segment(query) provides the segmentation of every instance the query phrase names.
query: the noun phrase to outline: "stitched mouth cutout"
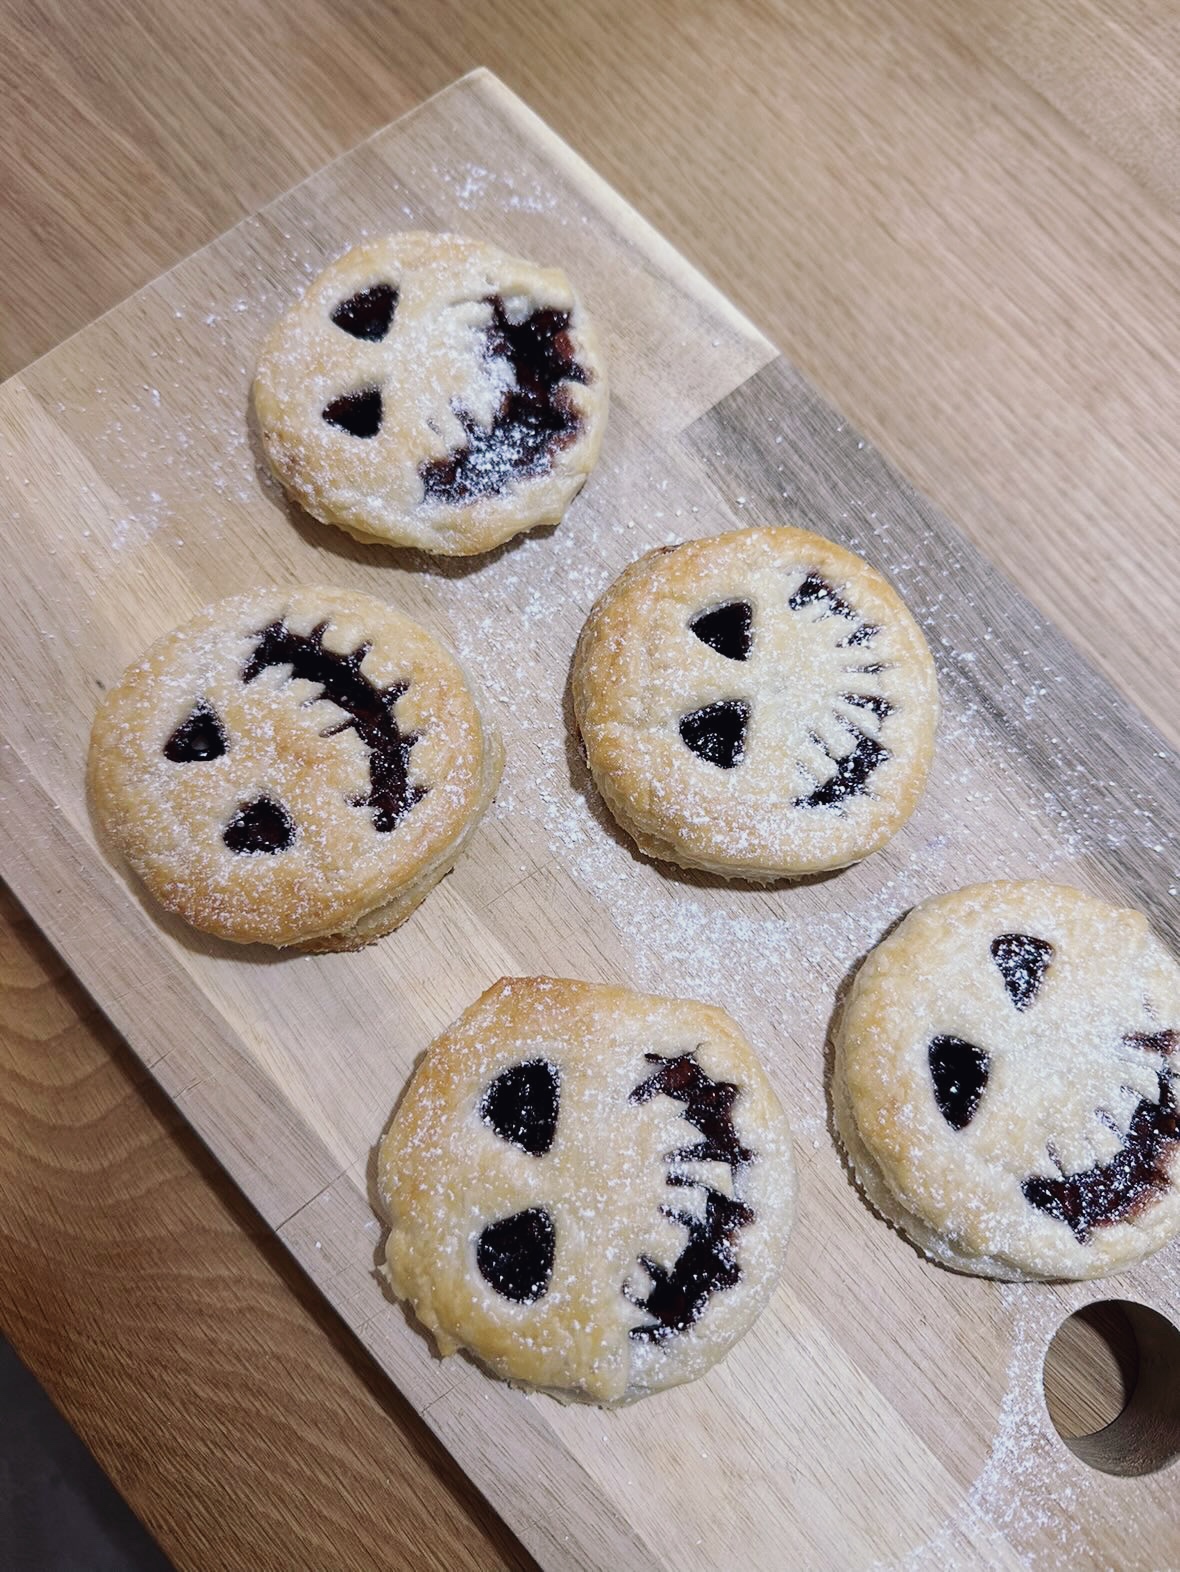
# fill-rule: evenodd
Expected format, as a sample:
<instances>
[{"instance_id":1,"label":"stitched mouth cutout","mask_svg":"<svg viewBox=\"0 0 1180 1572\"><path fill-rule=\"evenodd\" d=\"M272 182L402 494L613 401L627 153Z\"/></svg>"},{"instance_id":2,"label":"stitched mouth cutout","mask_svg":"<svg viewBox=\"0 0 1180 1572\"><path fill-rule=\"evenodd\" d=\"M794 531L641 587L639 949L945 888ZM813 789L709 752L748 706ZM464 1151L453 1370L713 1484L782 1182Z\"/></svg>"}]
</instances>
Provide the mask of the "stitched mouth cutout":
<instances>
[{"instance_id":1,"label":"stitched mouth cutout","mask_svg":"<svg viewBox=\"0 0 1180 1572\"><path fill-rule=\"evenodd\" d=\"M1156 1100L1141 1098L1133 1114L1120 1151L1108 1162L1096 1164L1083 1172L1059 1178L1031 1177L1022 1182L1022 1191L1031 1205L1067 1224L1080 1243L1086 1243L1093 1229L1132 1218L1167 1187L1174 1148L1180 1140L1180 1109L1176 1102L1174 1072L1167 1066L1159 1072L1159 1094ZM1123 1038L1124 1043L1170 1055L1176 1047L1177 1033L1171 1030L1152 1034L1131 1034Z\"/></svg>"},{"instance_id":2,"label":"stitched mouth cutout","mask_svg":"<svg viewBox=\"0 0 1180 1572\"><path fill-rule=\"evenodd\" d=\"M1158 1072L1158 1097L1140 1098L1122 1135L1122 1145L1113 1157L1074 1174L1055 1177L1032 1175L1023 1180L1020 1188L1029 1205L1067 1224L1080 1243L1086 1243L1094 1229L1132 1218L1167 1186L1174 1145L1180 1141L1180 1107L1176 1101L1174 1071L1167 1065ZM991 1055L957 1036L938 1035L928 1043L928 1060L936 1105L949 1126L958 1133L966 1129L976 1115L985 1092L991 1068ZM1025 933L1004 933L992 940L990 950L1013 1008L1022 1013L1032 1007L1056 952L1051 942ZM1164 1030L1154 1033L1126 1033L1121 1040L1124 1047L1171 1056L1180 1040L1180 1032ZM1099 1109L1095 1114L1112 1128L1118 1129Z\"/></svg>"},{"instance_id":3,"label":"stitched mouth cutout","mask_svg":"<svg viewBox=\"0 0 1180 1572\"><path fill-rule=\"evenodd\" d=\"M849 797L864 793L869 779L877 767L890 757L889 752L878 742L866 734L858 733L858 739L850 752L842 757L835 756L825 746L825 750L836 766L832 774L809 794L795 800L795 806L803 808L837 807Z\"/></svg>"},{"instance_id":4,"label":"stitched mouth cutout","mask_svg":"<svg viewBox=\"0 0 1180 1572\"><path fill-rule=\"evenodd\" d=\"M794 799L794 806L803 809L840 808L849 798L865 793L874 771L890 757L889 749L845 714L837 713L838 726L853 739L851 748L841 756L815 732L809 733L809 741L832 762L832 771L809 792ZM713 703L680 717L679 732L684 745L705 761L727 771L741 765L746 755L746 739L752 711L749 700L732 698ZM755 635L753 606L748 600L736 599L714 607L707 607L688 619L688 628L700 641L729 660L744 662L750 658ZM820 620L834 616L855 624L845 635L834 640L836 649L854 649L869 644L880 632L879 626L862 621L856 610L819 574L809 571L785 604L794 613L820 604L825 608ZM841 694L843 704L871 715L882 724L895 707L881 695L854 691ZM844 669L851 675L877 675L886 668L879 662L863 663L857 657Z\"/></svg>"},{"instance_id":5,"label":"stitched mouth cutout","mask_svg":"<svg viewBox=\"0 0 1180 1572\"><path fill-rule=\"evenodd\" d=\"M683 1331L698 1320L712 1294L736 1285L742 1277L733 1242L738 1230L754 1221L755 1214L748 1206L682 1174L670 1173L665 1180L669 1186L705 1190L704 1220L670 1207L660 1208L665 1216L687 1228L688 1241L669 1271L648 1256L639 1258L653 1285L646 1295L631 1300L653 1319L630 1330L630 1337L638 1341L656 1342ZM733 1107L740 1090L734 1084L710 1079L690 1052L671 1059L649 1052L644 1059L661 1067L630 1094L630 1102L642 1103L661 1093L686 1104L682 1117L699 1130L703 1140L665 1155L667 1164L719 1161L727 1164L735 1177L740 1167L755 1160L755 1154L739 1142L733 1120Z\"/></svg>"},{"instance_id":6,"label":"stitched mouth cutout","mask_svg":"<svg viewBox=\"0 0 1180 1572\"><path fill-rule=\"evenodd\" d=\"M463 409L455 410L467 442L441 458L418 466L426 498L449 504L463 503L501 491L510 481L543 473L550 468L554 453L574 440L581 424L562 383L587 383L588 373L576 360L569 334L570 312L539 309L517 324L509 321L502 296L492 296L486 301L493 313L487 333L487 359L508 359L517 385L504 393L491 427L485 427Z\"/></svg>"},{"instance_id":7,"label":"stitched mouth cutout","mask_svg":"<svg viewBox=\"0 0 1180 1572\"><path fill-rule=\"evenodd\" d=\"M242 672L242 682L247 685L269 667L290 666L292 676L320 684L322 691L314 702L329 700L349 717L321 734L328 738L350 729L355 730L369 752L370 791L363 797L350 799L350 806L370 808L373 828L380 833L390 833L425 795L425 788L408 781L410 754L418 736L403 734L393 713L397 702L408 689L408 683L397 683L386 689L379 688L360 669L371 646L365 643L347 655L325 649L322 639L329 622L319 623L308 636L294 633L280 620L258 631L257 643Z\"/></svg>"}]
</instances>

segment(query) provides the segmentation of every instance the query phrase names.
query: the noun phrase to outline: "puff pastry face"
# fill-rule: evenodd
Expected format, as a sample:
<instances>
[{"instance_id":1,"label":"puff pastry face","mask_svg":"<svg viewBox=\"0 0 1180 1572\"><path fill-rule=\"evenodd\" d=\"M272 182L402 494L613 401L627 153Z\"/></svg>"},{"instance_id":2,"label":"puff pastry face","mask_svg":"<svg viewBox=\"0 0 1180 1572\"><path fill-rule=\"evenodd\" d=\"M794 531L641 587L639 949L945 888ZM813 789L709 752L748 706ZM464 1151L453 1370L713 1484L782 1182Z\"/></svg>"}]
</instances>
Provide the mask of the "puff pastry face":
<instances>
[{"instance_id":1,"label":"puff pastry face","mask_svg":"<svg viewBox=\"0 0 1180 1572\"><path fill-rule=\"evenodd\" d=\"M1030 881L973 886L923 903L871 953L856 977L838 1030L833 1099L840 1133L868 1198L934 1259L962 1270L1002 1278L1080 1279L1102 1276L1131 1266L1180 1232L1180 970L1137 911L1119 910L1071 888Z\"/></svg>"},{"instance_id":2,"label":"puff pastry face","mask_svg":"<svg viewBox=\"0 0 1180 1572\"><path fill-rule=\"evenodd\" d=\"M755 881L842 867L881 847L908 818L921 796L933 751L939 701L933 664L922 633L896 593L868 563L819 536L789 528L755 528L655 550L628 567L595 605L579 639L572 676L576 718L595 783L621 825L647 855Z\"/></svg>"},{"instance_id":3,"label":"puff pastry face","mask_svg":"<svg viewBox=\"0 0 1180 1572\"><path fill-rule=\"evenodd\" d=\"M260 355L252 394L264 448L275 475L310 513L355 535L453 556L483 552L524 530L558 522L596 461L607 411L607 381L592 324L561 270L543 268L460 236L409 232L355 247L328 267L274 327Z\"/></svg>"},{"instance_id":4,"label":"puff pastry face","mask_svg":"<svg viewBox=\"0 0 1180 1572\"><path fill-rule=\"evenodd\" d=\"M402 922L455 861L495 791L502 767L502 749L457 661L421 627L369 596L319 586L263 590L218 602L153 645L104 698L92 728L88 779L103 826L158 901L197 927L229 940L330 949L356 948Z\"/></svg>"},{"instance_id":5,"label":"puff pastry face","mask_svg":"<svg viewBox=\"0 0 1180 1572\"><path fill-rule=\"evenodd\" d=\"M700 1376L740 1338L769 1299L779 1275L794 1208L794 1175L786 1120L761 1066L733 1021L717 1008L580 982L535 978L501 980L430 1046L379 1149L379 1188L392 1225L387 1246L388 1278L447 1354L466 1347L497 1375L568 1398L614 1405Z\"/></svg>"}]
</instances>

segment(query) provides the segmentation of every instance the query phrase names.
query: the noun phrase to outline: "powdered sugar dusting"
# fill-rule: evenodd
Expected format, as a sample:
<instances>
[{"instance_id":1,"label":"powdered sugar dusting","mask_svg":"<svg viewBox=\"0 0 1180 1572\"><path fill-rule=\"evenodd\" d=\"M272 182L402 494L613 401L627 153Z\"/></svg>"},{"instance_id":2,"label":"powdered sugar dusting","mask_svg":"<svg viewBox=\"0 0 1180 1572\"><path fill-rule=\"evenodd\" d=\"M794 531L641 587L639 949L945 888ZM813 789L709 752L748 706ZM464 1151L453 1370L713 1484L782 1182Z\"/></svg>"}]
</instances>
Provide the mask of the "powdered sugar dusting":
<instances>
[{"instance_id":1,"label":"powdered sugar dusting","mask_svg":"<svg viewBox=\"0 0 1180 1572\"><path fill-rule=\"evenodd\" d=\"M774 1289L791 1220L794 1188L787 1130L745 1045L716 1014L688 1003L545 977L502 981L478 1000L430 1049L381 1148L381 1186L394 1223L389 1242L389 1264L395 1289L410 1298L446 1350L459 1343L479 1351L501 1375L599 1402L618 1402L699 1375L738 1337ZM711 1195L744 1213L734 1254L741 1274L725 1291L709 1294L688 1322L663 1340L636 1336L650 1318L643 1304L659 1273L672 1273L689 1240L685 1216L701 1217ZM695 1159L691 1150L702 1131L686 1124L684 1100L657 1092L636 1096L653 1075L652 1053L669 1064L690 1052L698 1073L733 1085L734 1162ZM490 1219L509 1219L524 1210L556 1219L555 1242L536 1289L509 1295L473 1266L477 1241ZM531 1061L548 1066L553 1077L553 1125L542 1151L522 1151L505 1139L484 1113L486 1091L498 1077Z\"/></svg>"},{"instance_id":2,"label":"powdered sugar dusting","mask_svg":"<svg viewBox=\"0 0 1180 1572\"><path fill-rule=\"evenodd\" d=\"M758 1049L800 1135L803 1201L785 1288L728 1362L690 1392L665 1394L609 1421L579 1412L549 1421L588 1478L610 1457L617 1502L684 1568L722 1565L732 1522L748 1532L752 1564L782 1561L761 1501L776 1495L831 1532L831 1554L879 1473L879 1446L909 1387L929 1383L930 1432L952 1443L996 1417L996 1437L965 1498L927 1544L881 1564L928 1568L1014 1558L1013 1542L1051 1547L1029 1558L1069 1565L1085 1559L1087 1516L1110 1497L1045 1428L1038 1387L1043 1343L1072 1298L1051 1289L964 1284L923 1264L871 1216L843 1180L823 1101L824 1043L834 998L847 972L914 901L977 879L1040 874L1148 901L1180 880L1110 872L1147 845L1175 865L1166 800L1117 759L1077 760L1061 702L1092 705L1054 656L1035 617L1015 649L1004 625L1011 589L993 579L982 593L951 531L930 528L915 502L854 466L873 454L797 387L760 380L682 443L668 433L764 361L705 292L606 286L595 272L640 267L610 235L620 219L517 171L497 176L494 153L419 120L394 157L361 155L88 332L100 376L59 351L60 421L84 446L95 469L82 544L59 509L43 508L46 545L70 565L55 606L31 598L45 634L47 684L66 644L110 680L140 647L207 601L258 582L327 579L365 587L453 640L492 699L508 743L508 775L471 855L399 936L356 957L313 957L269 968L172 946L227 1019L245 1020L257 1064L356 1182L363 1222L330 1238L314 1205L305 1257L344 1262L365 1336L418 1396L436 1388L405 1373L432 1367L421 1349L389 1348L403 1328L366 1275L374 1240L364 1181L368 1153L420 1048L502 970L547 970L717 1001L729 1009ZM651 546L754 522L812 527L861 552L894 579L935 649L945 706L928 794L899 838L866 862L832 878L761 890L657 868L635 856L603 810L570 743L564 687L576 635L595 598L627 563ZM463 228L530 256L563 258L576 286L597 297L623 389L600 464L559 530L463 567L352 546L287 509L259 465L245 416L254 357L269 325L331 258L359 238L417 226ZM68 735L38 724L30 774L59 784L76 823L85 823L79 771L91 709L89 669ZM944 1383L979 1408L960 1428L930 1362L948 1346L946 1325L984 1321L995 1306L1005 1350ZM175 1044L177 1085L212 1145L249 1170L203 1099L206 1065L192 1044ZM520 1400L480 1379L451 1400L468 1406L448 1434L470 1436L472 1413L511 1436ZM1169 1262L1155 1261L1124 1286L1174 1312L1178 1288ZM911 1521L885 1510L855 1532L881 1556L893 1553ZM826 1328L847 1341L864 1320L866 1343L840 1384ZM1034 772L1012 715L1038 723L1053 768ZM294 1165L286 1129L258 1131L260 1149L278 1153L283 1195ZM694 1499L719 1457L737 1464L731 1494ZM848 1432L877 1387L886 1392L866 1439ZM906 1308L880 1320L877 1295L900 1280ZM990 1378L1007 1363L1008 1396L993 1405ZM852 1489L836 1500L830 1467L836 1456ZM1076 1522L1061 1522L1055 1498L1066 1489ZM339 1305L342 1274L318 1274ZM475 955L458 908L483 938ZM976 1460L954 1473L969 1484Z\"/></svg>"}]
</instances>

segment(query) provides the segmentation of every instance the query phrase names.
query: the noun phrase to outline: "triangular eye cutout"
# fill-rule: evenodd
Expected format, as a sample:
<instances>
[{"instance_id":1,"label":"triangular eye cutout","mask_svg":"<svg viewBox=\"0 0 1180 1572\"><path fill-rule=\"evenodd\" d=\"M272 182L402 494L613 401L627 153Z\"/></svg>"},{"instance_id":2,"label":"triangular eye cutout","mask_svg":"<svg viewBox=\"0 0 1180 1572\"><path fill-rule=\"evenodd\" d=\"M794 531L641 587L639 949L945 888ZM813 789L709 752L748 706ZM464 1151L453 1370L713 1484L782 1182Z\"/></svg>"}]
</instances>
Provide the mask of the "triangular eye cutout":
<instances>
[{"instance_id":1,"label":"triangular eye cutout","mask_svg":"<svg viewBox=\"0 0 1180 1572\"><path fill-rule=\"evenodd\" d=\"M990 1061L986 1053L963 1039L949 1035L940 1035L931 1040L928 1050L928 1058L936 1104L946 1121L955 1131L961 1131L970 1123L978 1108L989 1075Z\"/></svg>"},{"instance_id":2,"label":"triangular eye cutout","mask_svg":"<svg viewBox=\"0 0 1180 1572\"><path fill-rule=\"evenodd\" d=\"M261 797L241 807L230 820L223 831L223 841L230 850L237 854L273 854L285 851L294 843L296 836L295 823L282 805L267 797Z\"/></svg>"},{"instance_id":3,"label":"triangular eye cutout","mask_svg":"<svg viewBox=\"0 0 1180 1572\"><path fill-rule=\"evenodd\" d=\"M555 1257L555 1230L551 1216L544 1208L532 1207L492 1223L483 1229L476 1244L476 1260L480 1273L497 1293L516 1303L530 1304L543 1297L547 1290Z\"/></svg>"},{"instance_id":4,"label":"triangular eye cutout","mask_svg":"<svg viewBox=\"0 0 1180 1572\"><path fill-rule=\"evenodd\" d=\"M550 1150L555 1136L559 1105L559 1079L557 1069L544 1059L535 1059L512 1066L497 1075L485 1090L479 1106L479 1116L503 1140L534 1156L542 1156Z\"/></svg>"},{"instance_id":5,"label":"triangular eye cutout","mask_svg":"<svg viewBox=\"0 0 1180 1572\"><path fill-rule=\"evenodd\" d=\"M699 709L682 717L679 724L681 740L697 756L721 769L730 769L739 764L744 756L745 737L750 714L749 706L741 700L726 700Z\"/></svg>"},{"instance_id":6,"label":"triangular eye cutout","mask_svg":"<svg viewBox=\"0 0 1180 1572\"><path fill-rule=\"evenodd\" d=\"M331 320L335 325L356 338L372 342L380 342L389 331L399 299L398 290L386 283L379 283L355 294L340 302L332 312Z\"/></svg>"},{"instance_id":7,"label":"triangular eye cutout","mask_svg":"<svg viewBox=\"0 0 1180 1572\"><path fill-rule=\"evenodd\" d=\"M358 438L372 438L380 429L383 417L383 407L382 396L379 388L372 388L342 395L331 401L322 411L322 417L326 423L337 427Z\"/></svg>"},{"instance_id":8,"label":"triangular eye cutout","mask_svg":"<svg viewBox=\"0 0 1180 1572\"><path fill-rule=\"evenodd\" d=\"M1030 935L1018 933L1006 933L995 937L989 950L1001 974L1005 988L1017 1011L1025 1011L1032 1004L1054 955L1053 945L1047 941Z\"/></svg>"},{"instance_id":9,"label":"triangular eye cutout","mask_svg":"<svg viewBox=\"0 0 1180 1572\"><path fill-rule=\"evenodd\" d=\"M690 631L700 640L726 658L737 661L746 661L749 657L752 645L752 606L748 601L734 600L698 614L688 624Z\"/></svg>"},{"instance_id":10,"label":"triangular eye cutout","mask_svg":"<svg viewBox=\"0 0 1180 1572\"><path fill-rule=\"evenodd\" d=\"M190 714L175 730L164 745L163 754L171 763L183 764L215 760L227 753L228 741L223 726L216 712L206 699L201 699L196 704Z\"/></svg>"}]
</instances>

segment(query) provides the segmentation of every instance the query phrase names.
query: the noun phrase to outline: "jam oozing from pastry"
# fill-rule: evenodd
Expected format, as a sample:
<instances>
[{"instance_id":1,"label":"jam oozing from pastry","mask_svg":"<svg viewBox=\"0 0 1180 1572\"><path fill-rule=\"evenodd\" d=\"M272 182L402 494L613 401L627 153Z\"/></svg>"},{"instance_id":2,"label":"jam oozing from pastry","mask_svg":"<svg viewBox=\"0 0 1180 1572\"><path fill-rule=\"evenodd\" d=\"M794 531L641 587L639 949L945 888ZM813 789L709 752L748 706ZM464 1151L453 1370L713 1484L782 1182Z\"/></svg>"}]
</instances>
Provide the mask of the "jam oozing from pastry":
<instances>
[{"instance_id":1,"label":"jam oozing from pastry","mask_svg":"<svg viewBox=\"0 0 1180 1572\"><path fill-rule=\"evenodd\" d=\"M956 1131L961 1131L969 1124L977 1111L990 1072L990 1059L986 1053L969 1042L952 1035L938 1035L929 1043L928 1059L936 1104L947 1123Z\"/></svg>"},{"instance_id":2,"label":"jam oozing from pastry","mask_svg":"<svg viewBox=\"0 0 1180 1572\"><path fill-rule=\"evenodd\" d=\"M698 614L689 621L689 629L700 640L726 658L743 662L749 658L753 639L753 608L748 601L734 600Z\"/></svg>"},{"instance_id":3,"label":"jam oozing from pastry","mask_svg":"<svg viewBox=\"0 0 1180 1572\"><path fill-rule=\"evenodd\" d=\"M381 428L383 413L382 395L379 388L371 388L341 395L331 401L322 411L323 420L355 437L365 439L374 437Z\"/></svg>"},{"instance_id":4,"label":"jam oozing from pastry","mask_svg":"<svg viewBox=\"0 0 1180 1572\"><path fill-rule=\"evenodd\" d=\"M810 793L795 800L795 806L801 808L838 807L850 797L864 793L869 779L875 769L890 757L889 753L877 740L857 731L856 740L851 750L842 757L836 758L827 750L835 765L833 773Z\"/></svg>"},{"instance_id":5,"label":"jam oozing from pastry","mask_svg":"<svg viewBox=\"0 0 1180 1572\"><path fill-rule=\"evenodd\" d=\"M489 1224L482 1231L476 1243L476 1260L480 1273L493 1289L503 1297L520 1304L533 1304L547 1292L555 1258L555 1230L551 1216L543 1207L531 1207Z\"/></svg>"},{"instance_id":6,"label":"jam oozing from pastry","mask_svg":"<svg viewBox=\"0 0 1180 1572\"><path fill-rule=\"evenodd\" d=\"M425 498L455 505L498 492L510 481L543 473L550 468L554 452L574 441L581 422L562 384L588 382L587 372L577 361L569 334L570 312L540 308L516 324L508 319L502 297L494 296L486 300L493 313L487 332L487 358L509 360L516 386L505 391L491 427L484 426L462 408L455 412L464 430L467 442L441 458L419 466Z\"/></svg>"},{"instance_id":7,"label":"jam oozing from pastry","mask_svg":"<svg viewBox=\"0 0 1180 1572\"><path fill-rule=\"evenodd\" d=\"M1176 1146L1180 1139L1180 1107L1177 1103L1174 1071L1169 1067L1160 1070L1158 1099L1140 1099L1133 1114L1121 1148L1112 1159L1073 1175L1058 1178L1030 1177L1021 1184L1026 1199L1038 1209L1067 1224L1080 1243L1086 1243L1093 1229L1131 1218L1167 1188ZM1170 1055L1176 1046L1178 1034L1171 1030L1153 1034L1133 1034L1123 1041Z\"/></svg>"},{"instance_id":8,"label":"jam oozing from pastry","mask_svg":"<svg viewBox=\"0 0 1180 1572\"><path fill-rule=\"evenodd\" d=\"M180 764L211 761L223 756L227 752L228 740L219 717L207 700L201 699L196 704L190 714L173 732L164 745L163 754L171 762Z\"/></svg>"},{"instance_id":9,"label":"jam oozing from pastry","mask_svg":"<svg viewBox=\"0 0 1180 1572\"><path fill-rule=\"evenodd\" d=\"M1054 953L1054 947L1050 942L1031 935L1013 932L999 935L992 941L990 952L1001 974L1005 988L1015 1008L1022 1012L1028 1009L1039 990Z\"/></svg>"},{"instance_id":10,"label":"jam oozing from pastry","mask_svg":"<svg viewBox=\"0 0 1180 1572\"><path fill-rule=\"evenodd\" d=\"M686 747L699 757L721 769L732 769L743 760L746 733L750 715L750 706L742 700L726 700L706 706L680 717L679 734Z\"/></svg>"},{"instance_id":11,"label":"jam oozing from pastry","mask_svg":"<svg viewBox=\"0 0 1180 1572\"><path fill-rule=\"evenodd\" d=\"M638 1341L660 1341L691 1326L702 1314L712 1294L737 1284L742 1276L733 1241L739 1229L753 1222L755 1214L747 1205L675 1171L665 1180L669 1186L705 1190L704 1218L666 1206L661 1212L687 1229L688 1240L669 1271L646 1255L639 1260L652 1281L648 1293L631 1301L652 1319L630 1330L630 1336ZM660 1068L631 1092L629 1101L641 1103L660 1093L684 1103L683 1118L698 1129L703 1139L665 1154L665 1161L671 1165L693 1162L723 1162L735 1176L743 1165L756 1161L756 1154L740 1142L733 1121L733 1108L740 1091L735 1084L709 1078L691 1052L670 1059L650 1052L644 1058Z\"/></svg>"},{"instance_id":12,"label":"jam oozing from pastry","mask_svg":"<svg viewBox=\"0 0 1180 1572\"><path fill-rule=\"evenodd\" d=\"M248 684L269 667L290 666L292 676L322 685L319 698L333 703L349 717L321 734L330 737L353 728L369 752L370 792L349 802L351 806L371 808L373 828L382 833L392 831L423 796L426 790L408 780L410 754L418 736L402 733L394 714L396 703L408 689L408 683L396 683L382 690L361 669L370 646L364 643L347 655L326 649L322 640L329 623L322 622L306 635L295 633L279 620L258 631L255 646L242 672L242 681Z\"/></svg>"},{"instance_id":13,"label":"jam oozing from pastry","mask_svg":"<svg viewBox=\"0 0 1180 1572\"><path fill-rule=\"evenodd\" d=\"M338 327L352 336L370 342L378 342L384 339L390 328L399 299L398 290L386 283L379 283L354 294L338 304L331 314L331 320Z\"/></svg>"},{"instance_id":14,"label":"jam oozing from pastry","mask_svg":"<svg viewBox=\"0 0 1180 1572\"><path fill-rule=\"evenodd\" d=\"M235 854L276 854L287 850L294 844L297 834L295 823L282 805L270 798L264 796L242 806L228 822L223 832L223 842Z\"/></svg>"},{"instance_id":15,"label":"jam oozing from pastry","mask_svg":"<svg viewBox=\"0 0 1180 1572\"><path fill-rule=\"evenodd\" d=\"M534 1156L542 1156L550 1150L555 1136L559 1109L559 1078L557 1069L545 1059L537 1058L511 1067L499 1073L487 1087L479 1104L479 1116L503 1140Z\"/></svg>"}]
</instances>

